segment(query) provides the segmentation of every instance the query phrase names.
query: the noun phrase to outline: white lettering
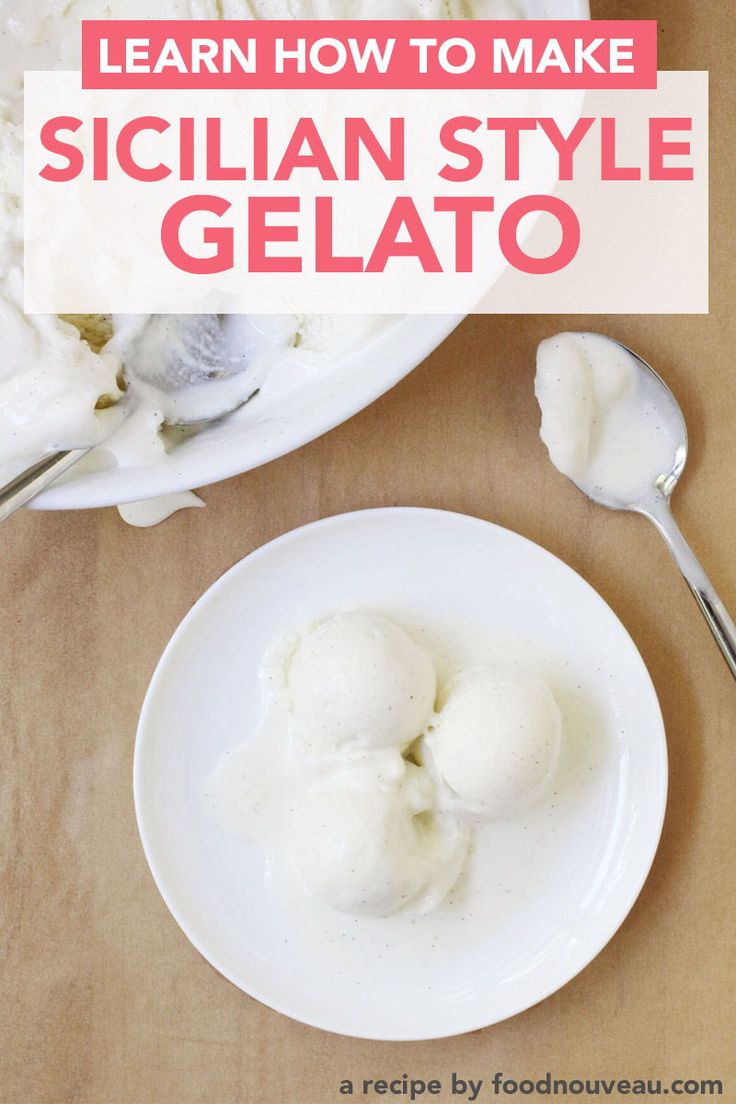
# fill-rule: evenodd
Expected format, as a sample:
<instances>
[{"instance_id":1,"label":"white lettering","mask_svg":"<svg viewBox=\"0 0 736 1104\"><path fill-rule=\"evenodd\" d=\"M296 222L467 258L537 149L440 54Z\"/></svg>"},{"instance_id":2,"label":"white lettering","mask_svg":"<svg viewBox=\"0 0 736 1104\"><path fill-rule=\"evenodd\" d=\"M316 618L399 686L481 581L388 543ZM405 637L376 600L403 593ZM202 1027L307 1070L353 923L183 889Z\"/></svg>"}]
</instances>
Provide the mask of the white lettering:
<instances>
[{"instance_id":1,"label":"white lettering","mask_svg":"<svg viewBox=\"0 0 736 1104\"><path fill-rule=\"evenodd\" d=\"M634 43L633 39L612 39L610 45L610 71L613 73L634 73L633 56L633 47Z\"/></svg>"},{"instance_id":2,"label":"white lettering","mask_svg":"<svg viewBox=\"0 0 736 1104\"><path fill-rule=\"evenodd\" d=\"M246 43L246 53L242 49L238 42L233 39L229 38L223 41L223 72L229 73L233 70L233 59L244 73L254 74L256 70L256 40L248 39Z\"/></svg>"},{"instance_id":3,"label":"white lettering","mask_svg":"<svg viewBox=\"0 0 736 1104\"><path fill-rule=\"evenodd\" d=\"M103 37L100 41L100 64L99 68L101 73L122 73L122 66L118 64L111 64L109 60L109 39Z\"/></svg>"},{"instance_id":4,"label":"white lettering","mask_svg":"<svg viewBox=\"0 0 736 1104\"><path fill-rule=\"evenodd\" d=\"M187 73L187 67L183 57L174 39L167 39L154 65L152 73L160 73L166 68L174 68L180 73Z\"/></svg>"},{"instance_id":5,"label":"white lettering","mask_svg":"<svg viewBox=\"0 0 736 1104\"><path fill-rule=\"evenodd\" d=\"M463 38L451 38L443 42L439 49L438 56L439 64L445 72L456 74L464 73L473 68L476 57L475 50L472 44ZM449 55L452 50L462 50L465 56L461 62L452 62Z\"/></svg>"},{"instance_id":6,"label":"white lettering","mask_svg":"<svg viewBox=\"0 0 736 1104\"><path fill-rule=\"evenodd\" d=\"M150 39L126 39L126 66L125 71L129 73L133 73L137 72L142 73L150 72L149 51Z\"/></svg>"},{"instance_id":7,"label":"white lettering","mask_svg":"<svg viewBox=\"0 0 736 1104\"><path fill-rule=\"evenodd\" d=\"M520 40L515 53L512 53L507 39L493 39L493 69L496 74L506 71L510 73L517 73L521 67L522 73L530 73L532 69L532 42L529 38Z\"/></svg>"},{"instance_id":8,"label":"white lettering","mask_svg":"<svg viewBox=\"0 0 736 1104\"><path fill-rule=\"evenodd\" d=\"M593 55L604 43L605 39L599 38L594 40L585 47L583 41L578 39L575 40L575 73L582 73L586 66L596 73L605 73L606 69L598 61Z\"/></svg>"},{"instance_id":9,"label":"white lettering","mask_svg":"<svg viewBox=\"0 0 736 1104\"><path fill-rule=\"evenodd\" d=\"M429 48L437 46L437 38L413 38L408 41L410 46L417 48L419 56L418 71L421 74L426 74L428 70L428 54Z\"/></svg>"},{"instance_id":10,"label":"white lettering","mask_svg":"<svg viewBox=\"0 0 736 1104\"><path fill-rule=\"evenodd\" d=\"M285 43L283 39L276 39L275 44L275 69L277 73L284 73L286 62L291 61L296 61L296 71L303 74L306 70L306 45L304 39L298 39L296 49L290 50L286 48Z\"/></svg>"},{"instance_id":11,"label":"white lettering","mask_svg":"<svg viewBox=\"0 0 736 1104\"><path fill-rule=\"evenodd\" d=\"M562 73L571 74L571 68L557 39L550 39L546 46L536 67L536 73L544 73L549 68L558 68Z\"/></svg>"},{"instance_id":12,"label":"white lettering","mask_svg":"<svg viewBox=\"0 0 736 1104\"><path fill-rule=\"evenodd\" d=\"M314 42L310 48L309 58L311 66L316 72L329 75L338 72L344 68L347 58L347 50L345 45L340 39L325 37ZM324 61L321 54L326 49L329 57L334 52L334 59L330 61Z\"/></svg>"},{"instance_id":13,"label":"white lettering","mask_svg":"<svg viewBox=\"0 0 736 1104\"><path fill-rule=\"evenodd\" d=\"M368 39L362 51L359 46L356 39L350 38L348 42L352 59L357 72L364 74L370 63L374 64L378 73L386 74L394 50L396 39L388 38L382 52L375 38Z\"/></svg>"}]
</instances>

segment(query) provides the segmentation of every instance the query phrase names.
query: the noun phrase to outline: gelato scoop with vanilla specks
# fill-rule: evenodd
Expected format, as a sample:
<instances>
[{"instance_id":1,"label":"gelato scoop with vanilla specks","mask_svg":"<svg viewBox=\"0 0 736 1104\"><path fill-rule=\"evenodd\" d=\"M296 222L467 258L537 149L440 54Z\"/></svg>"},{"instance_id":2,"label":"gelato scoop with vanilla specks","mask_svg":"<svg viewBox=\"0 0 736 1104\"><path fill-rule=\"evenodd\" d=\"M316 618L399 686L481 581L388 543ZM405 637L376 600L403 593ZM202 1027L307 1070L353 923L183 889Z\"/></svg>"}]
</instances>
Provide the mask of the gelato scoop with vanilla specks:
<instances>
[{"instance_id":1,"label":"gelato scoop with vanilla specks","mask_svg":"<svg viewBox=\"0 0 736 1104\"><path fill-rule=\"evenodd\" d=\"M342 912L357 915L387 916L411 905L416 912L427 912L444 898L460 873L467 850L467 830L452 817L433 815L434 785L425 771L404 759L398 751L384 751L365 761L348 764L316 782L307 792L295 812L292 857L309 891L321 902Z\"/></svg>"},{"instance_id":2,"label":"gelato scoop with vanilla specks","mask_svg":"<svg viewBox=\"0 0 736 1104\"><path fill-rule=\"evenodd\" d=\"M467 811L487 817L506 817L519 814L541 797L557 767L561 743L561 720L559 708L547 684L533 674L500 668L477 668L462 673L451 683L444 703L426 740L437 775L450 791L454 804Z\"/></svg>"},{"instance_id":3,"label":"gelato scoop with vanilla specks","mask_svg":"<svg viewBox=\"0 0 736 1104\"><path fill-rule=\"evenodd\" d=\"M355 747L372 748L405 747L420 735L432 713L436 692L436 676L431 660L398 624L375 613L357 611L333 616L319 623L300 638L286 666L286 685L291 717L296 730L306 744L337 748Z\"/></svg>"}]
</instances>

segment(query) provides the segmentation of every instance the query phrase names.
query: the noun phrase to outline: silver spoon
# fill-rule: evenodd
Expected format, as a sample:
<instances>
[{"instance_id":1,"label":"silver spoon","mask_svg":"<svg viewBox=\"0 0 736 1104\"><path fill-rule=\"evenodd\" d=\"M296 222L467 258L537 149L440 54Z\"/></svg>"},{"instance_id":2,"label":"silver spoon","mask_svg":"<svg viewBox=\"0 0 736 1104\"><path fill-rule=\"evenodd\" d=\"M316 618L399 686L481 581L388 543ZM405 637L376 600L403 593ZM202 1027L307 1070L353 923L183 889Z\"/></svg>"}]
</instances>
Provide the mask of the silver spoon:
<instances>
[{"instance_id":1,"label":"silver spoon","mask_svg":"<svg viewBox=\"0 0 736 1104\"><path fill-rule=\"evenodd\" d=\"M207 315L152 316L130 342L126 352L124 371L128 389L115 407L116 417L111 417L109 432L93 446L59 451L44 457L26 469L0 489L0 521L4 520L34 498L91 451L110 438L139 405L140 398L135 384L155 389L167 397L176 413L165 418L165 425L195 428L213 425L249 401L257 392L257 388L244 395L242 389L233 386L233 379L247 368L252 350L238 347L228 340L228 327L233 316ZM186 410L186 405L177 406L177 397L193 387L206 390L204 416L192 417Z\"/></svg>"},{"instance_id":2,"label":"silver spoon","mask_svg":"<svg viewBox=\"0 0 736 1104\"><path fill-rule=\"evenodd\" d=\"M617 497L596 486L576 484L591 500L611 509L632 511L643 515L652 521L662 536L694 597L715 639L732 674L736 679L736 626L698 560L679 528L671 512L671 496L685 467L688 447L687 429L681 408L667 385L649 364L631 349L619 342L613 342L633 358L642 377L642 390L651 408L656 414L656 424L667 426L668 436L674 442L671 467L659 473L637 500Z\"/></svg>"}]
</instances>

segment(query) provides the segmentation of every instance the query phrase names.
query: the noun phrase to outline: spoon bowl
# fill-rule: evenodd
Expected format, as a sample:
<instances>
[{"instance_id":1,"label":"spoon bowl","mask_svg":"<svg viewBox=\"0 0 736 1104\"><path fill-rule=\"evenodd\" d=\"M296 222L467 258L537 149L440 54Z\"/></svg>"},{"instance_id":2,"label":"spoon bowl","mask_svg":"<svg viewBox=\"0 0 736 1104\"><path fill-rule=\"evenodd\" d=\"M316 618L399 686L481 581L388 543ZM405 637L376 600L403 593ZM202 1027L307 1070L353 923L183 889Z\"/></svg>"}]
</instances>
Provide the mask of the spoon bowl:
<instances>
[{"instance_id":1,"label":"spoon bowl","mask_svg":"<svg viewBox=\"0 0 736 1104\"><path fill-rule=\"evenodd\" d=\"M162 412L164 425L198 428L218 422L253 398L258 390L258 352L263 343L263 338L245 315L155 315L145 319L134 316L124 322L107 348L119 356L124 365L124 376L128 392L135 396L146 395Z\"/></svg>"},{"instance_id":2,"label":"spoon bowl","mask_svg":"<svg viewBox=\"0 0 736 1104\"><path fill-rule=\"evenodd\" d=\"M675 396L663 379L649 363L632 349L621 342L609 338L634 360L640 372L640 392L647 392L652 410L657 412L657 424L668 426L668 437L675 445L670 469L659 472L648 491L642 494L640 498L623 505L612 496L607 496L601 492L597 495L587 494L591 499L611 509L628 509L648 515L654 505L662 499L669 500L685 468L688 452L688 436L686 422L681 408Z\"/></svg>"}]
</instances>

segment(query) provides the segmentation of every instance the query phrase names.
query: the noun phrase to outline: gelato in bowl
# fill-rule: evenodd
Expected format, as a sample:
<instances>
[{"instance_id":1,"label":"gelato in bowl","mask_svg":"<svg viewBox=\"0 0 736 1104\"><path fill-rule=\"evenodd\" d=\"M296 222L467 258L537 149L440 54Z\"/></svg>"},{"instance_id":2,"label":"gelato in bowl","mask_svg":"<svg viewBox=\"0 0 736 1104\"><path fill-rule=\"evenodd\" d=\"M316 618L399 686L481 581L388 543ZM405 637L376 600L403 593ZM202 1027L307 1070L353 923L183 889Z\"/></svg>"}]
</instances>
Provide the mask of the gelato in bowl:
<instances>
[{"instance_id":1,"label":"gelato in bowl","mask_svg":"<svg viewBox=\"0 0 736 1104\"><path fill-rule=\"evenodd\" d=\"M397 383L425 358L461 320L462 315L372 316L368 315L248 316L238 323L247 351L242 395L234 413L212 425L181 429L157 395L146 395L118 429L115 407L122 394L125 358L149 316L23 314L22 120L23 72L29 69L77 69L82 18L285 18L372 17L376 8L359 0L348 0L338 8L313 0L299 0L286 6L278 0L162 0L154 14L135 0L75 0L60 12L51 0L0 0L0 16L5 32L0 38L0 325L5 355L0 370L0 483L7 480L46 453L65 448L93 448L81 462L35 500L34 507L54 509L94 507L134 502L189 490L241 473L293 450L350 417ZM382 18L587 18L587 0L392 0L378 4Z\"/></svg>"}]
</instances>

